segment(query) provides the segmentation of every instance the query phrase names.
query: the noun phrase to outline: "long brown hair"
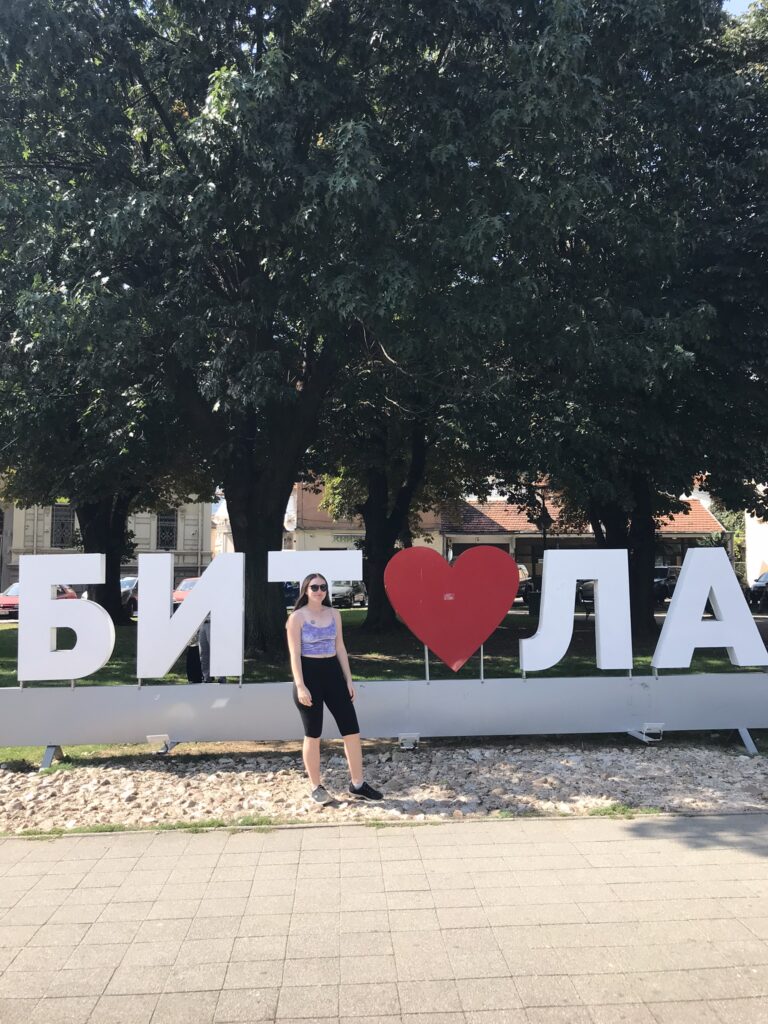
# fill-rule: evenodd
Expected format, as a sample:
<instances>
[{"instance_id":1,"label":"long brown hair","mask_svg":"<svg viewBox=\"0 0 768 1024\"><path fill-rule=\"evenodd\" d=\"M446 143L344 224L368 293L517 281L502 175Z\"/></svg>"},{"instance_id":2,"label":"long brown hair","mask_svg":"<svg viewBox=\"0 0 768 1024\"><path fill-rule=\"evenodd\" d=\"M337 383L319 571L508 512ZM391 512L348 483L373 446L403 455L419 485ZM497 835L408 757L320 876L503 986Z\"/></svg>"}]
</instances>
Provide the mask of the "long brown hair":
<instances>
[{"instance_id":1,"label":"long brown hair","mask_svg":"<svg viewBox=\"0 0 768 1024\"><path fill-rule=\"evenodd\" d=\"M299 596L294 606L294 611L308 604L307 589L312 580L316 578L321 580L326 583L327 589L322 605L332 607L330 596L330 589L327 581L324 576L318 573L310 573L303 581L300 588Z\"/></svg>"}]
</instances>

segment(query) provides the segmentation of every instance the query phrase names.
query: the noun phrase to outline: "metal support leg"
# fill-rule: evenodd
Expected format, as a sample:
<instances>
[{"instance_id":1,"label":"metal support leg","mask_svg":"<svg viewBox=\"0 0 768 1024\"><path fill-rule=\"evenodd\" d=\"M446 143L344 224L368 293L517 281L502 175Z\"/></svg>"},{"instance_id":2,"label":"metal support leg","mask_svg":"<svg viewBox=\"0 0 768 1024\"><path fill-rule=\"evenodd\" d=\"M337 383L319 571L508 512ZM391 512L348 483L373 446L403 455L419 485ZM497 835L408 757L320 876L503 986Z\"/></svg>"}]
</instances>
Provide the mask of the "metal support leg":
<instances>
[{"instance_id":1,"label":"metal support leg","mask_svg":"<svg viewBox=\"0 0 768 1024\"><path fill-rule=\"evenodd\" d=\"M758 756L759 752L753 740L749 731L746 727L740 727L738 731L742 741L750 757Z\"/></svg>"},{"instance_id":2,"label":"metal support leg","mask_svg":"<svg viewBox=\"0 0 768 1024\"><path fill-rule=\"evenodd\" d=\"M41 769L49 768L54 760L59 760L62 758L63 754L61 747L57 745L48 745L46 748L41 761L40 768Z\"/></svg>"},{"instance_id":3,"label":"metal support leg","mask_svg":"<svg viewBox=\"0 0 768 1024\"><path fill-rule=\"evenodd\" d=\"M484 648L482 644L480 647L480 682L484 684Z\"/></svg>"},{"instance_id":4,"label":"metal support leg","mask_svg":"<svg viewBox=\"0 0 768 1024\"><path fill-rule=\"evenodd\" d=\"M429 656L429 650L426 644L424 645L425 667L425 680L429 685L430 679Z\"/></svg>"}]
</instances>

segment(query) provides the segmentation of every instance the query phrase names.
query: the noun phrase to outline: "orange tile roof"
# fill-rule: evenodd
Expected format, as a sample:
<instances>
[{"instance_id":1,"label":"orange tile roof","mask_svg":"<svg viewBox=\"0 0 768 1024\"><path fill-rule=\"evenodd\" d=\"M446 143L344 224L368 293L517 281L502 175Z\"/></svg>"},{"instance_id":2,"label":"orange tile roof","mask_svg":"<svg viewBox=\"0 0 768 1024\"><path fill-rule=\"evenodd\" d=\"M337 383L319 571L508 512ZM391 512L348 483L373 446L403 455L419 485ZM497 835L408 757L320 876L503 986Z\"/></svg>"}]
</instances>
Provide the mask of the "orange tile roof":
<instances>
[{"instance_id":1,"label":"orange tile roof","mask_svg":"<svg viewBox=\"0 0 768 1024\"><path fill-rule=\"evenodd\" d=\"M470 500L462 502L444 514L443 528L447 533L474 535L500 533L510 533L539 535L540 529L531 523L522 507L510 504L504 500L494 500L484 503ZM709 534L723 531L723 527L698 499L685 499L684 503L689 506L689 513L676 513L660 521L659 532L664 535L693 534ZM557 533L557 524L560 508L556 500L547 502L547 508L554 521L553 533ZM591 528L587 526L584 533L592 533Z\"/></svg>"}]
</instances>

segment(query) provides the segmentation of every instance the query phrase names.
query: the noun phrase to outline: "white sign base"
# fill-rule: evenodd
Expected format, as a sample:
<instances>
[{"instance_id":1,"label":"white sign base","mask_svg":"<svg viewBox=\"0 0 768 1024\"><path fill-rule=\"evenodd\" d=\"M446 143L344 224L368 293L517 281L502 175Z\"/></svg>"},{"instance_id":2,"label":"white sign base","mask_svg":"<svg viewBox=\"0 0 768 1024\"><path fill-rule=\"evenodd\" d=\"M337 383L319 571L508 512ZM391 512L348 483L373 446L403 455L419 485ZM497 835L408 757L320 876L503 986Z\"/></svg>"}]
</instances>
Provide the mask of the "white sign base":
<instances>
[{"instance_id":1,"label":"white sign base","mask_svg":"<svg viewBox=\"0 0 768 1024\"><path fill-rule=\"evenodd\" d=\"M417 732L421 737L643 732L648 723L660 724L665 731L713 729L768 728L768 673L762 672L640 676L463 680L357 681L357 706L363 737L387 738ZM144 743L149 735L167 734L172 742L201 741L293 740L302 737L301 723L291 696L291 683L204 685L91 686L0 689L0 746L35 746L93 744ZM326 708L323 735L328 738L339 735Z\"/></svg>"}]
</instances>

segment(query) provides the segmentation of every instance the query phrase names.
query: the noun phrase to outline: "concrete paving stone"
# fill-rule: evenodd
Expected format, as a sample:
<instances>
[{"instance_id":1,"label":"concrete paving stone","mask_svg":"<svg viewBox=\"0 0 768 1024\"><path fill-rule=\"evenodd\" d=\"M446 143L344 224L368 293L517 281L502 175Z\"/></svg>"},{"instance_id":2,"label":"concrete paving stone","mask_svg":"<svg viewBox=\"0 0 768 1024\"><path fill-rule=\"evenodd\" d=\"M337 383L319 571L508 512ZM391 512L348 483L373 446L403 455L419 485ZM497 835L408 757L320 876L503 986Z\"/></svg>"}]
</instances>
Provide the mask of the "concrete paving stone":
<instances>
[{"instance_id":1,"label":"concrete paving stone","mask_svg":"<svg viewBox=\"0 0 768 1024\"><path fill-rule=\"evenodd\" d=\"M721 951L722 943L690 942L689 943L661 944L649 946L621 947L614 948L614 954L624 965L624 970L628 972L639 972L663 969L670 970L678 969L682 970L691 969L728 966L728 962Z\"/></svg>"},{"instance_id":2,"label":"concrete paving stone","mask_svg":"<svg viewBox=\"0 0 768 1024\"><path fill-rule=\"evenodd\" d=\"M521 1007L522 1005L514 979L507 977L490 978L458 979L456 983L462 1008L466 1011L484 1011L508 1009Z\"/></svg>"},{"instance_id":3,"label":"concrete paving stone","mask_svg":"<svg viewBox=\"0 0 768 1024\"><path fill-rule=\"evenodd\" d=\"M389 911L380 910L378 911L341 911L339 915L339 927L341 932L374 931L388 931L391 926Z\"/></svg>"},{"instance_id":4,"label":"concrete paving stone","mask_svg":"<svg viewBox=\"0 0 768 1024\"><path fill-rule=\"evenodd\" d=\"M650 1003L647 1006L654 1020L659 1024L722 1024L720 1017L709 1003L699 1000L684 1002Z\"/></svg>"},{"instance_id":5,"label":"concrete paving stone","mask_svg":"<svg viewBox=\"0 0 768 1024\"><path fill-rule=\"evenodd\" d=\"M356 984L380 982L395 982L398 977L394 955L366 955L358 954L351 956L344 956L340 957L341 977L342 984Z\"/></svg>"},{"instance_id":6,"label":"concrete paving stone","mask_svg":"<svg viewBox=\"0 0 768 1024\"><path fill-rule=\"evenodd\" d=\"M248 960L257 960L284 959L286 955L287 937L283 935L267 935L261 936L236 938L233 942L231 957L232 962Z\"/></svg>"},{"instance_id":7,"label":"concrete paving stone","mask_svg":"<svg viewBox=\"0 0 768 1024\"><path fill-rule=\"evenodd\" d=\"M485 978L504 977L509 973L506 961L500 950L494 949L487 949L474 952L453 952L449 950L448 957L456 978Z\"/></svg>"},{"instance_id":8,"label":"concrete paving stone","mask_svg":"<svg viewBox=\"0 0 768 1024\"><path fill-rule=\"evenodd\" d=\"M284 966L288 961L274 960L267 961L245 961L229 964L223 985L225 989L245 988L249 989L281 986L284 975Z\"/></svg>"},{"instance_id":9,"label":"concrete paving stone","mask_svg":"<svg viewBox=\"0 0 768 1024\"><path fill-rule=\"evenodd\" d=\"M486 909L481 906L469 907L442 907L436 908L437 919L440 928L445 929L488 928L491 922Z\"/></svg>"},{"instance_id":10,"label":"concrete paving stone","mask_svg":"<svg viewBox=\"0 0 768 1024\"><path fill-rule=\"evenodd\" d=\"M337 880L341 877L340 865L340 861L322 861L314 863L303 863L297 864L297 876L298 881L329 879L333 879ZM380 868L377 874L381 875Z\"/></svg>"},{"instance_id":11,"label":"concrete paving stone","mask_svg":"<svg viewBox=\"0 0 768 1024\"><path fill-rule=\"evenodd\" d=\"M108 888L86 889L80 887L69 892L62 906L85 905L99 906L103 908L110 904L119 891L117 888Z\"/></svg>"},{"instance_id":12,"label":"concrete paving stone","mask_svg":"<svg viewBox=\"0 0 768 1024\"><path fill-rule=\"evenodd\" d=\"M360 1016L339 1016L339 1024L402 1024L403 1017L400 1013L395 1014L383 1014ZM464 1024L463 1017L460 1024ZM288 1021L284 1021L283 1024L288 1024ZM302 1024L306 1024L305 1020Z\"/></svg>"},{"instance_id":13,"label":"concrete paving stone","mask_svg":"<svg viewBox=\"0 0 768 1024\"><path fill-rule=\"evenodd\" d=\"M88 969L101 967L116 968L123 960L126 953L130 947L128 943L117 943L102 945L81 945L75 948L64 964L64 969Z\"/></svg>"},{"instance_id":14,"label":"concrete paving stone","mask_svg":"<svg viewBox=\"0 0 768 1024\"><path fill-rule=\"evenodd\" d=\"M202 900L170 900L160 899L154 903L146 919L151 920L168 920L194 918L199 911Z\"/></svg>"},{"instance_id":15,"label":"concrete paving stone","mask_svg":"<svg viewBox=\"0 0 768 1024\"><path fill-rule=\"evenodd\" d=\"M532 948L518 947L503 950L503 954L510 975L559 975L565 973L563 953L568 951L546 948Z\"/></svg>"},{"instance_id":16,"label":"concrete paving stone","mask_svg":"<svg viewBox=\"0 0 768 1024\"><path fill-rule=\"evenodd\" d=\"M28 942L29 946L74 946L82 940L92 925L79 923L59 924L48 923L38 928Z\"/></svg>"},{"instance_id":17,"label":"concrete paving stone","mask_svg":"<svg viewBox=\"0 0 768 1024\"><path fill-rule=\"evenodd\" d=\"M481 1011L469 1011L464 1014L464 1018L467 1024L528 1024L529 1019L525 1009L505 1009L503 1010Z\"/></svg>"},{"instance_id":18,"label":"concrete paving stone","mask_svg":"<svg viewBox=\"0 0 768 1024\"><path fill-rule=\"evenodd\" d=\"M34 1008L38 1002L38 998L12 998L0 997L0 1020L5 1024L28 1024L29 1019Z\"/></svg>"},{"instance_id":19,"label":"concrete paving stone","mask_svg":"<svg viewBox=\"0 0 768 1024\"><path fill-rule=\"evenodd\" d=\"M626 1003L628 1004L593 1005L588 1008L593 1024L657 1024L655 1019L648 1008L643 1003Z\"/></svg>"},{"instance_id":20,"label":"concrete paving stone","mask_svg":"<svg viewBox=\"0 0 768 1024\"><path fill-rule=\"evenodd\" d=\"M283 850L265 851L258 857L258 866L286 865L287 864L298 865L300 861L305 864L310 863L325 863L339 860L339 852L331 850ZM255 866L256 862L254 858L248 854L223 854L219 861L219 866L242 866L251 865Z\"/></svg>"},{"instance_id":21,"label":"concrete paving stone","mask_svg":"<svg viewBox=\"0 0 768 1024\"><path fill-rule=\"evenodd\" d=\"M46 997L60 997L102 995L113 973L113 967L90 967L86 968L63 969L57 971L53 980L46 993Z\"/></svg>"},{"instance_id":22,"label":"concrete paving stone","mask_svg":"<svg viewBox=\"0 0 768 1024\"><path fill-rule=\"evenodd\" d=\"M22 971L49 970L58 970L64 966L71 954L71 950L65 947L29 947L18 950L8 950L13 954L10 962L6 965L6 969L11 973Z\"/></svg>"},{"instance_id":23,"label":"concrete paving stone","mask_svg":"<svg viewBox=\"0 0 768 1024\"><path fill-rule=\"evenodd\" d=\"M359 1018L373 1016L385 1016L400 1013L400 1003L397 986L390 982L380 982L378 983L342 983L339 988L339 1012L341 1016Z\"/></svg>"},{"instance_id":24,"label":"concrete paving stone","mask_svg":"<svg viewBox=\"0 0 768 1024\"><path fill-rule=\"evenodd\" d=\"M716 947L727 963L735 966L753 964L768 964L768 942L757 940L750 942L735 942L717 943Z\"/></svg>"},{"instance_id":25,"label":"concrete paving stone","mask_svg":"<svg viewBox=\"0 0 768 1024\"><path fill-rule=\"evenodd\" d=\"M0 913L0 927L20 925L42 924L49 920L57 908L49 905L39 906L20 905L18 900L14 900L13 905L5 908Z\"/></svg>"},{"instance_id":26,"label":"concrete paving stone","mask_svg":"<svg viewBox=\"0 0 768 1024\"><path fill-rule=\"evenodd\" d=\"M252 880L242 880L238 881L226 881L208 882L205 893L205 899L224 900L249 896L252 886Z\"/></svg>"},{"instance_id":27,"label":"concrete paving stone","mask_svg":"<svg viewBox=\"0 0 768 1024\"><path fill-rule=\"evenodd\" d=\"M546 1007L531 1007L526 1010L528 1024L592 1024L592 1018L587 1008L575 1006L550 1006Z\"/></svg>"},{"instance_id":28,"label":"concrete paving stone","mask_svg":"<svg viewBox=\"0 0 768 1024\"><path fill-rule=\"evenodd\" d=\"M428 872L427 875L429 882L429 886L432 892L443 890L475 889L475 884L471 874L464 872L460 872L447 874Z\"/></svg>"},{"instance_id":29,"label":"concrete paving stone","mask_svg":"<svg viewBox=\"0 0 768 1024\"><path fill-rule=\"evenodd\" d=\"M558 1006L581 1005L582 1001L570 978L553 975L544 977L528 976L515 976L515 982L523 1007L548 1006Z\"/></svg>"},{"instance_id":30,"label":"concrete paving stone","mask_svg":"<svg viewBox=\"0 0 768 1024\"><path fill-rule=\"evenodd\" d=\"M181 943L177 958L177 963L191 966L197 964L222 963L228 963L231 957L234 942L234 938L208 939L187 939Z\"/></svg>"},{"instance_id":31,"label":"concrete paving stone","mask_svg":"<svg viewBox=\"0 0 768 1024\"><path fill-rule=\"evenodd\" d=\"M197 913L197 917L216 916L242 916L246 911L247 897L235 897L237 898L211 899L206 898L201 901Z\"/></svg>"},{"instance_id":32,"label":"concrete paving stone","mask_svg":"<svg viewBox=\"0 0 768 1024\"><path fill-rule=\"evenodd\" d=\"M0 999L6 998L17 999L41 998L47 991L57 974L57 970L53 968L39 969L12 972L8 970L0 979Z\"/></svg>"},{"instance_id":33,"label":"concrete paving stone","mask_svg":"<svg viewBox=\"0 0 768 1024\"><path fill-rule=\"evenodd\" d=\"M175 963L181 946L181 942L168 942L160 940L152 942L134 942L129 946L121 963L122 967L139 967L143 966L168 967Z\"/></svg>"},{"instance_id":34,"label":"concrete paving stone","mask_svg":"<svg viewBox=\"0 0 768 1024\"><path fill-rule=\"evenodd\" d=\"M165 983L165 992L188 992L218 990L222 989L229 964L221 962L217 963L210 962L189 964L181 962L171 968Z\"/></svg>"},{"instance_id":35,"label":"concrete paving stone","mask_svg":"<svg viewBox=\"0 0 768 1024\"><path fill-rule=\"evenodd\" d=\"M353 932L340 935L339 952L342 957L373 956L380 956L394 954L394 949L391 934L386 932Z\"/></svg>"},{"instance_id":36,"label":"concrete paving stone","mask_svg":"<svg viewBox=\"0 0 768 1024\"><path fill-rule=\"evenodd\" d=\"M386 891L416 891L412 887L395 889L389 885L385 878L378 876L352 876L339 879L339 894L343 896L349 894L382 894ZM428 887L420 887L422 891L429 891Z\"/></svg>"},{"instance_id":37,"label":"concrete paving stone","mask_svg":"<svg viewBox=\"0 0 768 1024\"><path fill-rule=\"evenodd\" d=\"M237 928L236 935L242 937L276 934L274 935L287 935L289 931L291 916L287 914L256 914L246 915L239 919L232 918L204 919L212 923L216 921L224 922L237 920ZM193 922L193 926L198 922Z\"/></svg>"},{"instance_id":38,"label":"concrete paving stone","mask_svg":"<svg viewBox=\"0 0 768 1024\"><path fill-rule=\"evenodd\" d=\"M256 867L238 866L231 867L217 867L206 873L207 877L201 875L201 880L206 880L210 883L218 884L222 883L247 882L250 886L253 882ZM174 872L168 881L184 881L183 873L179 872L180 878L174 878ZM194 876L194 872L187 873L190 877Z\"/></svg>"},{"instance_id":39,"label":"concrete paving stone","mask_svg":"<svg viewBox=\"0 0 768 1024\"><path fill-rule=\"evenodd\" d=\"M411 932L415 931L434 930L440 928L440 924L436 909L427 909L401 910L388 910L389 922L389 927L393 932L400 931Z\"/></svg>"},{"instance_id":40,"label":"concrete paving stone","mask_svg":"<svg viewBox=\"0 0 768 1024\"><path fill-rule=\"evenodd\" d=\"M275 896L261 896L252 894L247 901L245 915L280 914L291 914L293 903L293 893L292 889L289 895Z\"/></svg>"},{"instance_id":41,"label":"concrete paving stone","mask_svg":"<svg viewBox=\"0 0 768 1024\"><path fill-rule=\"evenodd\" d=\"M93 889L116 888L122 885L130 876L130 871L112 871L114 872L90 873L85 876L80 883L79 887L83 889Z\"/></svg>"},{"instance_id":42,"label":"concrete paving stone","mask_svg":"<svg viewBox=\"0 0 768 1024\"><path fill-rule=\"evenodd\" d=\"M256 989L242 989L224 990L220 993L214 1016L214 1024L228 1024L228 1022L247 1022L251 1024L261 1020L274 1020L277 1006L278 994L278 988L258 988Z\"/></svg>"},{"instance_id":43,"label":"concrete paving stone","mask_svg":"<svg viewBox=\"0 0 768 1024\"><path fill-rule=\"evenodd\" d=\"M712 1000L709 1004L716 1013L719 1024L756 1024L768 1019L768 998L761 997L752 999L720 1000Z\"/></svg>"},{"instance_id":44,"label":"concrete paving stone","mask_svg":"<svg viewBox=\"0 0 768 1024\"><path fill-rule=\"evenodd\" d=\"M735 915L728 914L717 900L709 899L691 900L631 900L602 903L586 903L581 908L586 920L595 923L604 923L638 921L665 921L727 918Z\"/></svg>"},{"instance_id":45,"label":"concrete paving stone","mask_svg":"<svg viewBox=\"0 0 768 1024\"><path fill-rule=\"evenodd\" d=\"M764 917L749 917L744 919L743 923L753 935L761 939L768 939L768 916Z\"/></svg>"},{"instance_id":46,"label":"concrete paving stone","mask_svg":"<svg viewBox=\"0 0 768 1024\"><path fill-rule=\"evenodd\" d=\"M35 887L35 891L50 890L61 890L77 888L83 880L88 872L71 869L67 874L47 874L40 879Z\"/></svg>"},{"instance_id":47,"label":"concrete paving stone","mask_svg":"<svg viewBox=\"0 0 768 1024\"><path fill-rule=\"evenodd\" d=\"M129 964L124 961L114 972L106 990L106 994L121 995L161 993L164 989L165 983L170 971L170 966L164 965L141 965Z\"/></svg>"},{"instance_id":48,"label":"concrete paving stone","mask_svg":"<svg viewBox=\"0 0 768 1024\"><path fill-rule=\"evenodd\" d=\"M553 904L521 904L510 906L486 907L485 911L488 923L494 926L537 924L556 924L579 923L585 922L587 918L580 907L573 903Z\"/></svg>"},{"instance_id":49,"label":"concrete paving stone","mask_svg":"<svg viewBox=\"0 0 768 1024\"><path fill-rule=\"evenodd\" d=\"M155 995L134 995L126 996L104 995L97 1001L88 1024L149 1024L159 997Z\"/></svg>"},{"instance_id":50,"label":"concrete paving stone","mask_svg":"<svg viewBox=\"0 0 768 1024\"><path fill-rule=\"evenodd\" d=\"M339 1013L339 987L335 985L286 986L280 990L277 1006L276 1017L310 1017L314 1018L337 1017Z\"/></svg>"},{"instance_id":51,"label":"concrete paving stone","mask_svg":"<svg viewBox=\"0 0 768 1024\"><path fill-rule=\"evenodd\" d=\"M49 919L50 924L82 923L91 924L98 920L103 910L103 906L99 904L65 904L53 912Z\"/></svg>"},{"instance_id":52,"label":"concrete paving stone","mask_svg":"<svg viewBox=\"0 0 768 1024\"><path fill-rule=\"evenodd\" d=\"M403 892L388 892L384 894L385 905L388 910L402 910L433 909L437 905L437 895L443 895L431 891ZM449 896L454 894L454 890L448 890L445 894ZM445 906L454 904L441 904ZM462 894L467 891L461 890Z\"/></svg>"},{"instance_id":53,"label":"concrete paving stone","mask_svg":"<svg viewBox=\"0 0 768 1024\"><path fill-rule=\"evenodd\" d=\"M270 864L262 865L261 863L256 867L254 875L254 883L267 882L275 880L281 881L287 879L295 883L298 872L298 860L294 863L290 864Z\"/></svg>"},{"instance_id":54,"label":"concrete paving stone","mask_svg":"<svg viewBox=\"0 0 768 1024\"><path fill-rule=\"evenodd\" d=\"M317 892L312 894L296 895L293 904L294 913L310 914L317 913L339 913L341 909L341 898L339 893L329 893Z\"/></svg>"},{"instance_id":55,"label":"concrete paving stone","mask_svg":"<svg viewBox=\"0 0 768 1024\"><path fill-rule=\"evenodd\" d=\"M147 920L140 923L135 935L135 941L140 942L164 941L173 942L183 941L186 937L190 926L190 919L168 920Z\"/></svg>"},{"instance_id":56,"label":"concrete paving stone","mask_svg":"<svg viewBox=\"0 0 768 1024\"><path fill-rule=\"evenodd\" d=\"M163 888L161 884L151 886L121 886L119 889L112 891L111 901L118 903L145 902L147 901L154 902L158 899ZM92 890L97 894L107 890Z\"/></svg>"},{"instance_id":57,"label":"concrete paving stone","mask_svg":"<svg viewBox=\"0 0 768 1024\"><path fill-rule=\"evenodd\" d=\"M594 1005L609 1004L636 1003L640 1001L633 985L632 976L617 972L601 974L597 973L571 976L571 981L582 1002L590 1006Z\"/></svg>"},{"instance_id":58,"label":"concrete paving stone","mask_svg":"<svg viewBox=\"0 0 768 1024\"><path fill-rule=\"evenodd\" d=\"M402 1013L448 1012L462 1011L458 989L455 981L451 977L443 980L428 980L398 981L397 988Z\"/></svg>"},{"instance_id":59,"label":"concrete paving stone","mask_svg":"<svg viewBox=\"0 0 768 1024\"><path fill-rule=\"evenodd\" d=\"M255 877L252 885L250 898L286 895L293 896L295 884L294 878L281 878L261 879Z\"/></svg>"},{"instance_id":60,"label":"concrete paving stone","mask_svg":"<svg viewBox=\"0 0 768 1024\"><path fill-rule=\"evenodd\" d=\"M493 928L494 936L499 947L506 953L511 949L522 948L543 948L552 947L552 933L545 930L545 926L539 925L522 925L518 926L502 926ZM577 941L574 945L578 945Z\"/></svg>"},{"instance_id":61,"label":"concrete paving stone","mask_svg":"<svg viewBox=\"0 0 768 1024\"><path fill-rule=\"evenodd\" d=\"M346 861L342 862L340 858L333 862L326 862L338 864L338 870L337 875L342 879L357 878L361 877L383 879L383 863L378 860L367 860ZM311 857L311 852L302 853L302 862L306 867L306 874L311 876L318 863Z\"/></svg>"},{"instance_id":62,"label":"concrete paving stone","mask_svg":"<svg viewBox=\"0 0 768 1024\"><path fill-rule=\"evenodd\" d=\"M103 921L99 920L89 927L82 939L84 945L102 945L116 943L133 942L142 924L142 920Z\"/></svg>"},{"instance_id":63,"label":"concrete paving stone","mask_svg":"<svg viewBox=\"0 0 768 1024\"><path fill-rule=\"evenodd\" d=\"M200 992L164 993L158 999L152 1018L152 1024L212 1024L219 997L219 991L198 991Z\"/></svg>"},{"instance_id":64,"label":"concrete paving stone","mask_svg":"<svg viewBox=\"0 0 768 1024\"><path fill-rule=\"evenodd\" d=\"M44 998L40 1000L30 1014L27 1024L85 1024L89 1019L97 1001L97 996L81 996L77 997L66 997Z\"/></svg>"},{"instance_id":65,"label":"concrete paving stone","mask_svg":"<svg viewBox=\"0 0 768 1024\"><path fill-rule=\"evenodd\" d=\"M338 931L330 931L326 933L312 932L300 932L288 935L286 947L286 958L291 959L317 956L322 957L338 957L340 953L340 936ZM359 933L348 933L353 935Z\"/></svg>"},{"instance_id":66,"label":"concrete paving stone","mask_svg":"<svg viewBox=\"0 0 768 1024\"><path fill-rule=\"evenodd\" d=\"M689 1001L698 1001L701 993L696 979L692 972L684 971L657 971L645 973L637 973L632 976L632 983L639 1000L646 1003Z\"/></svg>"},{"instance_id":67,"label":"concrete paving stone","mask_svg":"<svg viewBox=\"0 0 768 1024\"><path fill-rule=\"evenodd\" d=\"M286 960L283 965L282 986L337 985L341 981L340 958L306 956L306 958Z\"/></svg>"},{"instance_id":68,"label":"concrete paving stone","mask_svg":"<svg viewBox=\"0 0 768 1024\"><path fill-rule=\"evenodd\" d=\"M205 897L208 886L208 883L203 881L194 882L166 884L161 888L159 899L167 903L191 900L201 900Z\"/></svg>"},{"instance_id":69,"label":"concrete paving stone","mask_svg":"<svg viewBox=\"0 0 768 1024\"><path fill-rule=\"evenodd\" d=\"M234 939L240 933L241 925L245 919L235 915L227 917L208 917L196 918L191 921L186 937L186 941L197 940L206 940L230 938Z\"/></svg>"},{"instance_id":70,"label":"concrete paving stone","mask_svg":"<svg viewBox=\"0 0 768 1024\"><path fill-rule=\"evenodd\" d=\"M15 905L18 907L25 907L42 906L54 908L61 906L68 898L73 890L61 889L48 890L42 889L38 889L35 887L22 895ZM74 890L79 892L82 890Z\"/></svg>"},{"instance_id":71,"label":"concrete paving stone","mask_svg":"<svg viewBox=\"0 0 768 1024\"><path fill-rule=\"evenodd\" d=\"M339 911L354 911L387 910L389 906L386 892L348 892L342 890L340 897ZM400 895L417 895L414 893Z\"/></svg>"},{"instance_id":72,"label":"concrete paving stone","mask_svg":"<svg viewBox=\"0 0 768 1024\"><path fill-rule=\"evenodd\" d=\"M0 947L0 972L5 971L10 966L17 956L20 951L18 948L12 947Z\"/></svg>"}]
</instances>

